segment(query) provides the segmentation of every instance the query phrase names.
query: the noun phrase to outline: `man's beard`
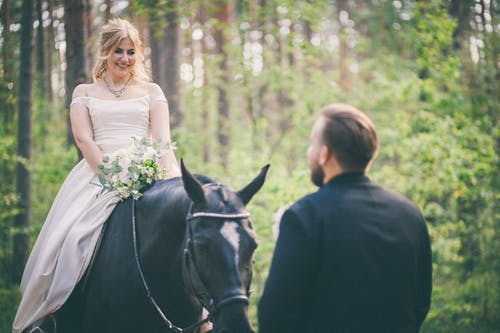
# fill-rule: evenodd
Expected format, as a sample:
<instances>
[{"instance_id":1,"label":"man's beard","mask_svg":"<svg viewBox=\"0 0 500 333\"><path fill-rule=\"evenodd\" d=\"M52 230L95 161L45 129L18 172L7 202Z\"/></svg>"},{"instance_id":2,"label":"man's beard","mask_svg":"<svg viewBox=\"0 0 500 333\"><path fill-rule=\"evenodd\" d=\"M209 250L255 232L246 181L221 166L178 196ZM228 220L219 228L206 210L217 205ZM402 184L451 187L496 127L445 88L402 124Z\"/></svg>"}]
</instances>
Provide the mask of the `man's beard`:
<instances>
[{"instance_id":1,"label":"man's beard","mask_svg":"<svg viewBox=\"0 0 500 333\"><path fill-rule=\"evenodd\" d=\"M310 174L312 183L317 186L320 187L323 185L324 179L324 172L322 168L317 164L311 166L311 169Z\"/></svg>"}]
</instances>

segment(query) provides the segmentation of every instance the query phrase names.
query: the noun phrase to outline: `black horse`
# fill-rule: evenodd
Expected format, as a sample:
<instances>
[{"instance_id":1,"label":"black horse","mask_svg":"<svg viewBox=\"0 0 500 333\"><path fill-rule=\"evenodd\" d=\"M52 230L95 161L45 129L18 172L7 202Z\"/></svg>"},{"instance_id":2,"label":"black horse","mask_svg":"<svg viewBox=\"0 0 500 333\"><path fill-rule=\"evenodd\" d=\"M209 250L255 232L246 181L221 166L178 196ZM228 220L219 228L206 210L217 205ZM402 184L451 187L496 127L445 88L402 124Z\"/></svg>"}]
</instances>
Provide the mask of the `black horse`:
<instances>
[{"instance_id":1,"label":"black horse","mask_svg":"<svg viewBox=\"0 0 500 333\"><path fill-rule=\"evenodd\" d=\"M252 277L252 256L257 245L256 236L244 207L263 184L269 166L264 167L258 176L240 191L236 192L204 176L198 175L194 177L181 162L182 177L157 182L145 192L143 197L136 201L126 200L118 205L106 223L101 242L88 271L65 304L57 313L57 333L115 333L198 332L203 306L209 311L214 333L246 333L253 332L247 316L249 290Z\"/></svg>"}]
</instances>

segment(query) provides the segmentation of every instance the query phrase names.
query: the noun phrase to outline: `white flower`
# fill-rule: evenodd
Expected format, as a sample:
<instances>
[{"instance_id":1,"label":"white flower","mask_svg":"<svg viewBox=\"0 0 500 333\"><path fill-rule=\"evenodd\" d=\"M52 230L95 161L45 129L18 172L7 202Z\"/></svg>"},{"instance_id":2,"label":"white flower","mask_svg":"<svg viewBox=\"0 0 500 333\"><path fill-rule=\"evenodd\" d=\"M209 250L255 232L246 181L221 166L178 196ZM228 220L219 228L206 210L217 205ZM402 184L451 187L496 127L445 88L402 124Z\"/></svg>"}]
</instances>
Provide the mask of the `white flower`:
<instances>
[{"instance_id":1,"label":"white flower","mask_svg":"<svg viewBox=\"0 0 500 333\"><path fill-rule=\"evenodd\" d=\"M122 200L131 196L135 199L139 198L144 190L155 181L165 177L165 171L159 168L158 161L161 156L165 155L168 149L173 149L173 145L168 143L163 147L157 142L144 138L132 137L133 143L129 148L124 148L117 150L114 154L105 156L98 168L102 171L99 175L99 180L102 186L101 193L105 191L114 191L118 197Z\"/></svg>"}]
</instances>

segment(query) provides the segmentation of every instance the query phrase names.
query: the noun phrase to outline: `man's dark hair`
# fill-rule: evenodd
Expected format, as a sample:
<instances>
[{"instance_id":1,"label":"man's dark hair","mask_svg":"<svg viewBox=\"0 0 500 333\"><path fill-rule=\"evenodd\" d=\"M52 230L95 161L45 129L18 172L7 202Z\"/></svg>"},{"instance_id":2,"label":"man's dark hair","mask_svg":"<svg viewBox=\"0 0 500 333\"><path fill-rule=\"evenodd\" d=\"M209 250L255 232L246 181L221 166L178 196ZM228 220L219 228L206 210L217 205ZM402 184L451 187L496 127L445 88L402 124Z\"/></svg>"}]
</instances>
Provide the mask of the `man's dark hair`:
<instances>
[{"instance_id":1,"label":"man's dark hair","mask_svg":"<svg viewBox=\"0 0 500 333\"><path fill-rule=\"evenodd\" d=\"M371 161L375 156L378 150L378 139L375 126L368 116L354 107L347 104L336 103L328 105L322 109L321 114L325 120L322 136L323 142L335 156L339 164L344 171L365 171Z\"/></svg>"}]
</instances>

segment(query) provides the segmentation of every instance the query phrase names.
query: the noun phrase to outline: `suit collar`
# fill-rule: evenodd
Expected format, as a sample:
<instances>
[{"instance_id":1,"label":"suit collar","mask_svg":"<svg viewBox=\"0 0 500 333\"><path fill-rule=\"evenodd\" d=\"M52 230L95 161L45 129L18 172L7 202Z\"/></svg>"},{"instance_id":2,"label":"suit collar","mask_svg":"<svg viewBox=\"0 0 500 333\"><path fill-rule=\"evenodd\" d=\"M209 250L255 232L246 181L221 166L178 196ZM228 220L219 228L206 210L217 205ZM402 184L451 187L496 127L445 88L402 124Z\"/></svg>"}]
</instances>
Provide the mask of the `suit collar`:
<instances>
[{"instance_id":1,"label":"suit collar","mask_svg":"<svg viewBox=\"0 0 500 333\"><path fill-rule=\"evenodd\" d=\"M352 172L348 173L344 173L336 176L330 180L330 181L323 185L324 186L332 186L344 184L349 184L363 182L369 182L369 178L362 172Z\"/></svg>"}]
</instances>

